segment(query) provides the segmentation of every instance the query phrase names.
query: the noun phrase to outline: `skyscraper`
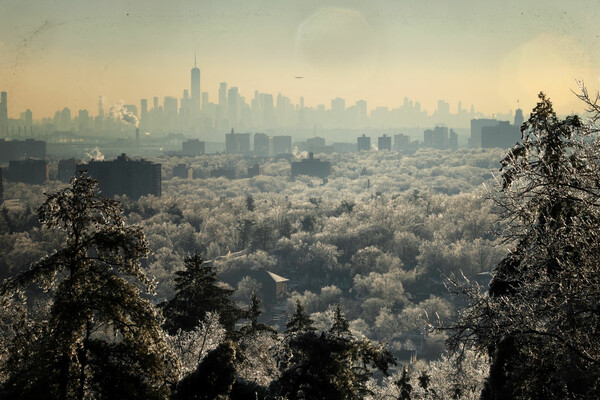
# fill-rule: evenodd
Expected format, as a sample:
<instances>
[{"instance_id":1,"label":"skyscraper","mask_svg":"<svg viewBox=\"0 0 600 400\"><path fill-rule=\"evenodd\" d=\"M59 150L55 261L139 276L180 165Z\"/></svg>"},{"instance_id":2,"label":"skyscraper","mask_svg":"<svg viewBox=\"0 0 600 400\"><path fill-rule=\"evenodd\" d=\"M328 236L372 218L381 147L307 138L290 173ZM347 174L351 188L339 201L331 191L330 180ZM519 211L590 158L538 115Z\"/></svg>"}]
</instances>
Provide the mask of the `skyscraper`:
<instances>
[{"instance_id":1,"label":"skyscraper","mask_svg":"<svg viewBox=\"0 0 600 400\"><path fill-rule=\"evenodd\" d=\"M227 83L223 82L221 82L219 88L219 104L224 114L227 108Z\"/></svg>"},{"instance_id":2,"label":"skyscraper","mask_svg":"<svg viewBox=\"0 0 600 400\"><path fill-rule=\"evenodd\" d=\"M81 133L89 131L90 125L89 112L86 110L80 110L78 111L77 124L77 131Z\"/></svg>"},{"instance_id":3,"label":"skyscraper","mask_svg":"<svg viewBox=\"0 0 600 400\"><path fill-rule=\"evenodd\" d=\"M1 92L0 97L0 136L8 136L8 126L7 103L7 92Z\"/></svg>"},{"instance_id":4,"label":"skyscraper","mask_svg":"<svg viewBox=\"0 0 600 400\"><path fill-rule=\"evenodd\" d=\"M447 116L449 113L449 103L443 100L438 100L437 113L441 116Z\"/></svg>"},{"instance_id":5,"label":"skyscraper","mask_svg":"<svg viewBox=\"0 0 600 400\"><path fill-rule=\"evenodd\" d=\"M201 99L202 99L201 104L201 109L204 110L206 109L204 108L208 105L209 101L209 96L208 92L202 92Z\"/></svg>"},{"instance_id":6,"label":"skyscraper","mask_svg":"<svg viewBox=\"0 0 600 400\"><path fill-rule=\"evenodd\" d=\"M345 106L345 100L339 97L331 100L331 113L332 117L331 121L336 128L342 125L344 120Z\"/></svg>"},{"instance_id":7,"label":"skyscraper","mask_svg":"<svg viewBox=\"0 0 600 400\"><path fill-rule=\"evenodd\" d=\"M501 148L505 149L510 148L520 141L521 138L520 125L511 125L509 121L500 121L496 126L483 126L481 129L481 148Z\"/></svg>"},{"instance_id":8,"label":"skyscraper","mask_svg":"<svg viewBox=\"0 0 600 400\"><path fill-rule=\"evenodd\" d=\"M524 121L524 118L522 108L521 110L520 108L516 110L514 118L514 125L520 128Z\"/></svg>"},{"instance_id":9,"label":"skyscraper","mask_svg":"<svg viewBox=\"0 0 600 400\"><path fill-rule=\"evenodd\" d=\"M196 55L195 60L194 67L191 71L191 101L192 109L191 111L192 117L196 117L200 109L200 70L196 64Z\"/></svg>"},{"instance_id":10,"label":"skyscraper","mask_svg":"<svg viewBox=\"0 0 600 400\"><path fill-rule=\"evenodd\" d=\"M227 122L227 83L221 82L219 86L218 98L217 119L217 126L219 129L226 130L229 124Z\"/></svg>"},{"instance_id":11,"label":"skyscraper","mask_svg":"<svg viewBox=\"0 0 600 400\"><path fill-rule=\"evenodd\" d=\"M232 127L237 127L239 119L240 112L239 107L239 93L237 87L231 87L228 92L228 111L229 121Z\"/></svg>"},{"instance_id":12,"label":"skyscraper","mask_svg":"<svg viewBox=\"0 0 600 400\"><path fill-rule=\"evenodd\" d=\"M30 109L27 109L24 113L25 129L29 129L30 131L30 135L32 132L32 125L33 121L32 112Z\"/></svg>"},{"instance_id":13,"label":"skyscraper","mask_svg":"<svg viewBox=\"0 0 600 400\"><path fill-rule=\"evenodd\" d=\"M146 128L148 124L148 100L146 99L141 99L141 107L140 122L140 126L144 128Z\"/></svg>"},{"instance_id":14,"label":"skyscraper","mask_svg":"<svg viewBox=\"0 0 600 400\"><path fill-rule=\"evenodd\" d=\"M233 127L231 132L225 135L226 137L226 153L231 154L244 154L250 151L250 133L245 133L239 134L235 133Z\"/></svg>"},{"instance_id":15,"label":"skyscraper","mask_svg":"<svg viewBox=\"0 0 600 400\"><path fill-rule=\"evenodd\" d=\"M368 115L367 114L367 102L364 100L359 100L356 102L356 106L358 111L358 117L359 123L364 124L366 123Z\"/></svg>"},{"instance_id":16,"label":"skyscraper","mask_svg":"<svg viewBox=\"0 0 600 400\"><path fill-rule=\"evenodd\" d=\"M71 111L68 107L64 107L60 115L60 122L58 127L60 131L66 131L70 130L71 126Z\"/></svg>"},{"instance_id":17,"label":"skyscraper","mask_svg":"<svg viewBox=\"0 0 600 400\"><path fill-rule=\"evenodd\" d=\"M163 102L164 122L166 129L174 129L176 125L178 114L178 99L174 97L169 96L165 96Z\"/></svg>"},{"instance_id":18,"label":"skyscraper","mask_svg":"<svg viewBox=\"0 0 600 400\"><path fill-rule=\"evenodd\" d=\"M433 129L426 129L424 132L424 140L423 145L426 147L443 150L448 148L449 142L449 137L448 139L449 132L447 127L441 126L437 126Z\"/></svg>"}]
</instances>

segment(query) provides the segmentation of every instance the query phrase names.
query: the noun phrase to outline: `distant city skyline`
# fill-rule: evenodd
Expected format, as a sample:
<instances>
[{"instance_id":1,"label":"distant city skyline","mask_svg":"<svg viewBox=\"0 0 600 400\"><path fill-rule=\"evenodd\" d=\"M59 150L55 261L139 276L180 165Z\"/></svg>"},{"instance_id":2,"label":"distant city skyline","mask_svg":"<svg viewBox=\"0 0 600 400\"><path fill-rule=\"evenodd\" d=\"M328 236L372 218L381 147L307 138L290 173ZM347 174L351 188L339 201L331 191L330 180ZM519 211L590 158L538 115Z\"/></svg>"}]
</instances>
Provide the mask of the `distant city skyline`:
<instances>
[{"instance_id":1,"label":"distant city skyline","mask_svg":"<svg viewBox=\"0 0 600 400\"><path fill-rule=\"evenodd\" d=\"M229 87L226 82L220 82L218 103L210 102L207 92L201 92L203 100L200 104L200 70L194 65L190 75L190 88L183 89L181 98L171 96L144 98L133 104L126 104L122 101L108 105L103 96L99 96L96 110L80 109L76 112L68 107L58 108L51 117L35 117L29 108L19 114L19 118L6 118L6 112L9 96L3 91L0 106L0 137L6 136L21 137L21 133L32 136L57 131L84 134L121 131L127 126L142 129L146 134L157 133L183 133L190 135L223 134L232 130L248 132L271 132L278 129L292 129L303 133L325 130L385 129L431 127L440 125L458 128L468 128L471 119L486 117L486 115L476 111L472 105L468 108L463 107L461 102L453 106L444 100L438 100L434 111L424 110L419 102L405 97L401 106L396 108L376 107L369 111L368 102L363 99L347 105L345 99L338 97L330 100L329 107L321 104L316 107L305 107L302 96L297 104L280 93L275 97L271 94L254 91L253 97L248 99L239 93L238 87ZM492 116L504 120L512 119L513 109L506 113L493 113Z\"/></svg>"},{"instance_id":2,"label":"distant city skyline","mask_svg":"<svg viewBox=\"0 0 600 400\"><path fill-rule=\"evenodd\" d=\"M0 90L9 92L8 118L16 118L29 107L35 118L52 116L58 108L96 110L98 96L103 96L109 106L122 100L126 104L138 104L141 98L165 97L182 98L182 89L188 89L191 102L197 102L198 94L189 84L189 72L195 52L201 76L201 90L217 105L220 82L228 82L249 100L255 92L287 95L295 105L303 98L306 107L329 106L330 99L345 98L346 106L365 99L371 111L378 107L399 108L405 97L417 100L429 113L436 109L438 99L475 108L487 115L520 107L527 111L535 105L538 91L545 91L561 114L582 110L571 90L577 88L576 80L582 80L595 91L600 73L599 38L595 29L600 3L586 0L571 4L561 1L479 2L463 0L451 1L400 2L380 0L370 2L309 0L305 2L265 0L258 2L176 1L165 3L140 1L91 3L70 1L10 0L0 3Z\"/></svg>"},{"instance_id":3,"label":"distant city skyline","mask_svg":"<svg viewBox=\"0 0 600 400\"><path fill-rule=\"evenodd\" d=\"M247 106L254 106L253 101L262 100L262 96L269 96L275 107L290 106L296 109L326 110L339 115L351 108L358 108L361 115L365 117L384 109L392 110L410 107L415 107L418 112L431 116L437 114L458 114L469 111L480 116L486 115L476 110L474 103L466 106L461 99L455 104L451 104L443 99L437 99L434 108L429 110L423 108L421 103L418 99L402 98L402 103L393 108L385 105L379 106L369 106L368 102L362 98L355 101L348 100L340 97L331 98L325 102L311 106L305 104L304 95L295 102L282 92L272 93L264 93L254 90L247 94L239 92L239 86L228 86L228 82L220 82L215 95L201 90L201 70L197 65L196 55L193 66L190 70L190 78L188 86L180 89L181 96L175 96L155 94L149 98L154 100L154 109L159 107L176 109L178 113L190 112L196 114L206 111L206 103L223 107L224 112L232 106L237 108L237 104L241 99ZM90 109L76 106L72 107L56 104L54 111L47 115L35 115L35 121L50 118L58 112L67 110L71 112L78 110L88 112L90 117L101 115L110 114L110 110L125 104L137 118L142 118L148 110L148 98L140 98L129 101L119 100L112 102L102 94L94 98L96 105ZM22 117L23 112L31 112L31 107L27 105L24 110L6 112L6 92L2 90L4 102L0 104L9 118L17 119ZM503 114L500 109L488 115ZM514 112L511 108L504 111L508 114ZM184 66L179 74L185 75ZM11 107L13 104L13 96L11 95ZM224 117L229 117L229 110ZM294 77L299 80L305 77Z\"/></svg>"}]
</instances>

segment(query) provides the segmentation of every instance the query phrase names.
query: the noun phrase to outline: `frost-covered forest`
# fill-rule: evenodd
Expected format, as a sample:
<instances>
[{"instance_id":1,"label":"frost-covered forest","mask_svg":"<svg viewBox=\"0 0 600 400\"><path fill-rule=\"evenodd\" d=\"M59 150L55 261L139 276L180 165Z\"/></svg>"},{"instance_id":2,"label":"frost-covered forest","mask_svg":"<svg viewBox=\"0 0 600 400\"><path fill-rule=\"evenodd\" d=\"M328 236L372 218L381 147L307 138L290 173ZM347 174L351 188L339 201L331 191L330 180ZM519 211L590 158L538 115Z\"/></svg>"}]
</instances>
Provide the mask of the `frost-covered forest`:
<instances>
[{"instance_id":1,"label":"frost-covered forest","mask_svg":"<svg viewBox=\"0 0 600 400\"><path fill-rule=\"evenodd\" d=\"M326 156L334 167L328 182L308 177L290 178L290 163L285 159L266 161L263 175L247 179L229 180L225 178L186 179L174 178L163 181L163 197L145 197L136 202L121 198L126 224L141 226L151 252L144 264L147 274L158 281L151 299L156 304L175 295L175 272L184 270L184 259L196 251L204 260L215 260L213 264L219 274L230 272L242 277L236 285L230 284L232 299L242 308L248 308L253 289L260 295L260 283L244 274L248 271L265 269L290 280L289 295L276 304L263 307L263 320L281 331L299 301L319 330L329 329L334 305L339 304L349 322L349 329L357 337L364 337L387 344L392 353L407 363L413 358L423 362L438 359L444 350L445 335L428 329L440 319L449 319L457 305L444 286L444 275L463 273L473 279L489 280L489 273L505 252L497 243L492 205L484 199L484 183L495 185L493 173L497 171L502 150L462 150L457 152L423 150L411 155L388 152L372 152ZM2 277L23 271L33 262L60 246L64 239L54 231L41 228L35 210L45 200L44 191L50 193L62 186L55 184L45 187L8 183L5 190L6 198L20 198L19 206L4 208L2 216ZM224 155L208 155L203 157L159 159L168 178L174 165L184 162L201 173L204 165L225 164L245 165L243 158Z\"/></svg>"},{"instance_id":2,"label":"frost-covered forest","mask_svg":"<svg viewBox=\"0 0 600 400\"><path fill-rule=\"evenodd\" d=\"M317 322L327 320L326 312L332 304L341 303L354 331L371 338L387 342L395 349L414 349L415 341L427 340L432 357L437 357L444 343L436 336L419 337L427 318L446 317L452 313L452 301L443 285L444 275L462 273L471 278L490 271L504 253L495 240L491 203L483 200L483 182L494 185L492 174L497 171L502 152L498 150L465 150L454 152L424 150L411 156L388 152L334 155L330 159L335 168L327 184L307 176L292 180L289 176L290 164L286 159L265 163L265 175L247 179L206 178L190 180L175 178L163 182L163 197L145 197L134 203L122 198L127 223L142 226L152 252L148 260L148 273L158 280L155 301L172 298L174 272L183 268L183 258L196 251L207 260L214 260L218 272L236 270L243 276L244 271L263 268L289 279L293 285L286 313L298 299ZM40 229L34 209L43 201L42 191L53 189L17 184L7 184L7 197L21 197L24 208L12 212L5 209L3 223L12 230L3 234L3 272L15 273L57 246L60 240L54 233ZM217 155L185 159L161 159L167 175L174 164L186 162L193 166L220 162L232 156ZM249 302L249 293L257 283L245 278L240 282L233 297L242 304Z\"/></svg>"},{"instance_id":3,"label":"frost-covered forest","mask_svg":"<svg viewBox=\"0 0 600 400\"><path fill-rule=\"evenodd\" d=\"M3 279L1 394L7 398L34 398L47 390L61 398L145 398L264 398L477 399L483 388L489 398L528 398L542 386L549 392L589 399L597 383L587 381L589 390L575 389L576 377L565 377L563 382L536 381L509 364L535 366L530 353L548 346L566 358L572 367L588 371L587 379L597 379L597 338L573 335L598 317L595 291L581 291L587 297L571 303L583 282L597 282L597 275L582 267L594 264L579 243L595 249L594 240L586 238L597 216L596 143L583 138L591 129L576 118L558 120L543 96L525 128L525 143L507 154L502 150L465 149L454 152L423 149L413 154L390 152L320 155L334 166L328 180L290 176L290 162L283 158L264 161L264 175L234 180L207 177L211 165L247 166L244 158L227 155L160 159L165 177L162 196L112 202L98 197L94 182L81 176L70 185L52 183L45 187L7 183L4 196L14 200L0 212L0 269ZM264 283L255 278L258 271L268 271L287 286L273 297ZM200 179L172 178L174 165L188 163ZM555 265L541 277L536 259L544 266ZM553 321L551 307L566 308ZM544 368L551 372L557 364L545 359ZM562 288L565 281L576 289Z\"/></svg>"}]
</instances>

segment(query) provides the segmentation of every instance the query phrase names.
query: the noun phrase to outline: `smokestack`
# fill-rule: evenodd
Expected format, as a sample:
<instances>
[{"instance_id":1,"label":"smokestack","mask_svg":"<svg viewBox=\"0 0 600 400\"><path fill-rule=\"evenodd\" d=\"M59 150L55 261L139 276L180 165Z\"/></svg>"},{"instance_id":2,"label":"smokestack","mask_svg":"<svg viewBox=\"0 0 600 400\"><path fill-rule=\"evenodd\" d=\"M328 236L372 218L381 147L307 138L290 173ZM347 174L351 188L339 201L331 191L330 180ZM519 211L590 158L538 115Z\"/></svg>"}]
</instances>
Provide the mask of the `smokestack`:
<instances>
[{"instance_id":1,"label":"smokestack","mask_svg":"<svg viewBox=\"0 0 600 400\"><path fill-rule=\"evenodd\" d=\"M136 128L136 146L139 147L140 143L139 128Z\"/></svg>"}]
</instances>

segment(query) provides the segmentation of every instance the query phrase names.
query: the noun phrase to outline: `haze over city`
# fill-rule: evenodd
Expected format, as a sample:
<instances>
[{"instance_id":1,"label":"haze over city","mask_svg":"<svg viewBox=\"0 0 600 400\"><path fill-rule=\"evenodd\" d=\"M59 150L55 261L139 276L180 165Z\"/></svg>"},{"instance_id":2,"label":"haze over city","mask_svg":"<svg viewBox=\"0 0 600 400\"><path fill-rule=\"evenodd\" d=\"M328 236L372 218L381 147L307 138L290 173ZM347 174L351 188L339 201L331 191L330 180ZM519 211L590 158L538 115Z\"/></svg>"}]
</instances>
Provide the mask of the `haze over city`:
<instances>
[{"instance_id":1,"label":"haze over city","mask_svg":"<svg viewBox=\"0 0 600 400\"><path fill-rule=\"evenodd\" d=\"M103 96L108 106L122 100L127 104L139 104L140 99L169 96L181 98L182 90L190 88L189 69L193 67L195 52L201 73L201 91L208 93L209 102L218 103L219 82L240 88L238 93L249 101L256 92L287 95L293 104L299 104L302 96L307 107L329 106L331 99L344 97L347 106L364 99L370 111L379 106L394 108L402 106L405 97L420 102L423 109L433 114L440 98L449 102L454 113L460 100L464 109L472 107L486 115L522 108L531 109L540 90L547 92L560 114L582 109L571 92L579 79L594 88L600 74L600 59L595 52L599 40L594 19L600 9L597 2L583 1L574 6L561 1L488 3L470 1L372 2L293 2L269 1L251 2L181 1L162 3L135 1L93 3L28 1L11 1L0 3L0 90L9 92L8 118L17 118L21 112L31 108L34 118L51 117L59 108L87 109L95 115L99 96Z\"/></svg>"},{"instance_id":2,"label":"haze over city","mask_svg":"<svg viewBox=\"0 0 600 400\"><path fill-rule=\"evenodd\" d=\"M598 399L600 388L600 69L598 21L600 1L373 0L369 1L211 0L142 1L0 0L0 400L227 399L288 400L463 400Z\"/></svg>"}]
</instances>

